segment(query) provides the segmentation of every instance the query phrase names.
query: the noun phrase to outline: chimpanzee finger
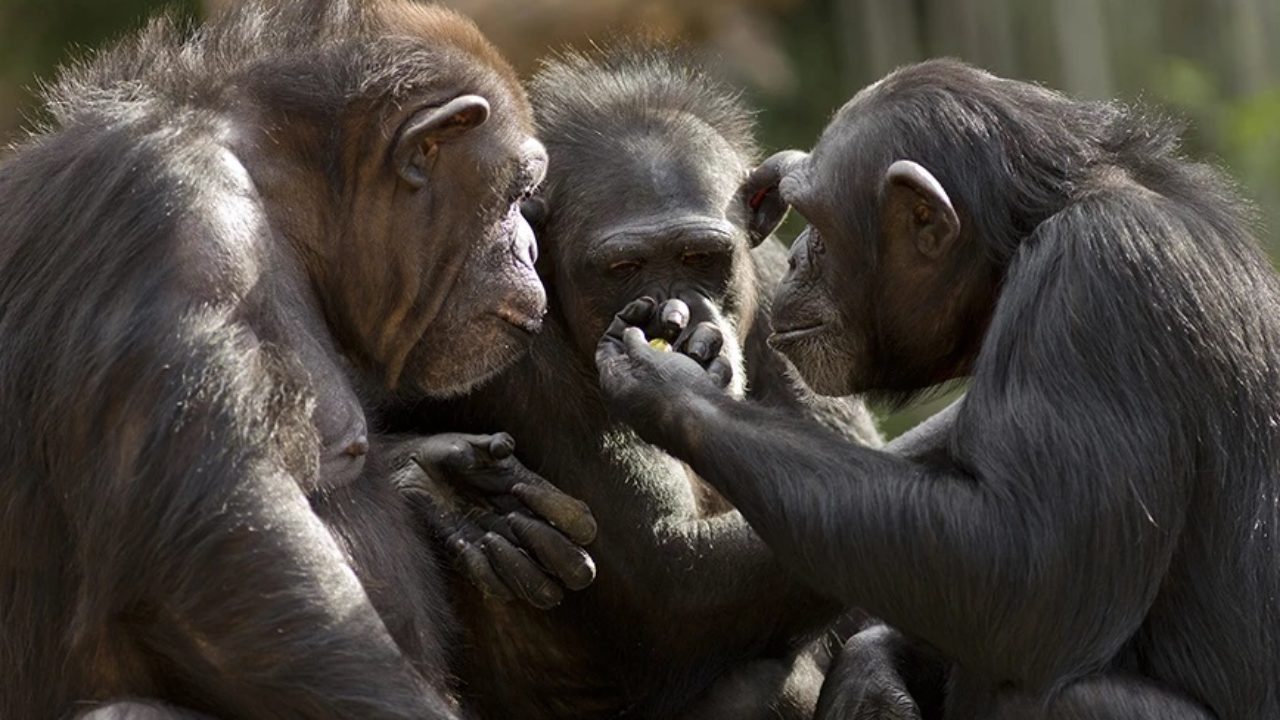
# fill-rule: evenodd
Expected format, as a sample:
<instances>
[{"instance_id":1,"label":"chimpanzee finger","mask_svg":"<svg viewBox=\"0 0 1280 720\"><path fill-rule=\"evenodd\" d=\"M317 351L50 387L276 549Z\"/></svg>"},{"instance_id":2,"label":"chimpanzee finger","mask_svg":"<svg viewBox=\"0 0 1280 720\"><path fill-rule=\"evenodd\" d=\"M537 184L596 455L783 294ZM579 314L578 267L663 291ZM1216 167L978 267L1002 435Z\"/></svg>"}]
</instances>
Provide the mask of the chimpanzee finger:
<instances>
[{"instance_id":1,"label":"chimpanzee finger","mask_svg":"<svg viewBox=\"0 0 1280 720\"><path fill-rule=\"evenodd\" d=\"M651 321L646 333L649 338L661 338L673 344L688 325L691 315L690 307L682 300L678 298L671 298L658 307L654 317Z\"/></svg>"},{"instance_id":2,"label":"chimpanzee finger","mask_svg":"<svg viewBox=\"0 0 1280 720\"><path fill-rule=\"evenodd\" d=\"M421 447L410 454L410 459L429 474L434 467L453 472L464 472L475 466L481 458L481 453L486 451L491 436L483 435L472 435L457 433L446 433L426 438Z\"/></svg>"},{"instance_id":3,"label":"chimpanzee finger","mask_svg":"<svg viewBox=\"0 0 1280 720\"><path fill-rule=\"evenodd\" d=\"M600 365L602 361L622 354L620 343L627 328L647 325L657 306L656 301L648 297L643 297L630 303L614 316L597 348L597 365Z\"/></svg>"},{"instance_id":4,"label":"chimpanzee finger","mask_svg":"<svg viewBox=\"0 0 1280 720\"><path fill-rule=\"evenodd\" d=\"M449 542L461 567L460 570L467 579L486 596L505 602L515 598L509 587L500 579L484 553L472 542L455 535L450 537Z\"/></svg>"},{"instance_id":5,"label":"chimpanzee finger","mask_svg":"<svg viewBox=\"0 0 1280 720\"><path fill-rule=\"evenodd\" d=\"M596 569L593 560L583 549L569 541L562 533L545 523L536 520L522 513L510 513L505 517L524 550L532 553L541 566L559 578L566 587L572 590L580 590L591 584L595 577Z\"/></svg>"},{"instance_id":6,"label":"chimpanzee finger","mask_svg":"<svg viewBox=\"0 0 1280 720\"><path fill-rule=\"evenodd\" d=\"M595 360L598 369L603 369L612 361L627 354L621 340L622 321L615 318L614 325L620 325L618 333L614 334L612 324L609 330L600 340L597 345Z\"/></svg>"},{"instance_id":7,"label":"chimpanzee finger","mask_svg":"<svg viewBox=\"0 0 1280 720\"><path fill-rule=\"evenodd\" d=\"M528 603L541 609L549 609L559 604L563 598L563 592L554 580L547 576L530 557L517 548L503 536L492 531L485 534L480 541L480 545L499 577Z\"/></svg>"},{"instance_id":8,"label":"chimpanzee finger","mask_svg":"<svg viewBox=\"0 0 1280 720\"><path fill-rule=\"evenodd\" d=\"M504 432L500 432L491 436L489 440L488 449L489 455L491 459L496 461L505 459L512 456L515 448L515 444L514 440L510 434Z\"/></svg>"},{"instance_id":9,"label":"chimpanzee finger","mask_svg":"<svg viewBox=\"0 0 1280 720\"><path fill-rule=\"evenodd\" d=\"M723 389L729 386L733 378L733 369L729 361L722 356L717 356L707 367L707 374Z\"/></svg>"},{"instance_id":10,"label":"chimpanzee finger","mask_svg":"<svg viewBox=\"0 0 1280 720\"><path fill-rule=\"evenodd\" d=\"M724 336L722 330L715 324L711 322L701 322L690 332L687 339L682 348L677 348L694 359L705 368L709 362L719 356L724 342Z\"/></svg>"},{"instance_id":11,"label":"chimpanzee finger","mask_svg":"<svg viewBox=\"0 0 1280 720\"><path fill-rule=\"evenodd\" d=\"M517 483L510 491L536 514L545 519L574 542L580 545L589 545L595 538L598 530L596 522L587 504L562 492L544 480L536 483Z\"/></svg>"},{"instance_id":12,"label":"chimpanzee finger","mask_svg":"<svg viewBox=\"0 0 1280 720\"><path fill-rule=\"evenodd\" d=\"M625 329L622 333L622 341L626 354L633 357L638 354L642 355L646 352L654 352L655 350L649 344L643 332L640 328L632 326Z\"/></svg>"},{"instance_id":13,"label":"chimpanzee finger","mask_svg":"<svg viewBox=\"0 0 1280 720\"><path fill-rule=\"evenodd\" d=\"M619 312L615 316L615 321L622 320L624 325L641 326L647 323L656 309L658 304L653 297L644 296L629 303Z\"/></svg>"},{"instance_id":14,"label":"chimpanzee finger","mask_svg":"<svg viewBox=\"0 0 1280 720\"><path fill-rule=\"evenodd\" d=\"M796 167L803 163L807 156L800 151L785 151L776 154L768 159L752 172L740 188L736 197L744 206L748 218L747 229L749 241L752 247L756 247L779 226L789 210L789 205L781 196L779 185L783 178Z\"/></svg>"}]
</instances>

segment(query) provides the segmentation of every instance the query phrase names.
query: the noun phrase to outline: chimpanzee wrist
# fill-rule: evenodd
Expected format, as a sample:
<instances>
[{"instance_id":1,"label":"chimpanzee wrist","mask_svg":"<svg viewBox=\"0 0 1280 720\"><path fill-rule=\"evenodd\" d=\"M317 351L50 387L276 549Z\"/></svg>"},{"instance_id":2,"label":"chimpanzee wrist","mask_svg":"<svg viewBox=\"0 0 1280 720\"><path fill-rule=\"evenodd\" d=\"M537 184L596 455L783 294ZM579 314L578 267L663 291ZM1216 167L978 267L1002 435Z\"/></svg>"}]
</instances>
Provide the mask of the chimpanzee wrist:
<instances>
[{"instance_id":1,"label":"chimpanzee wrist","mask_svg":"<svg viewBox=\"0 0 1280 720\"><path fill-rule=\"evenodd\" d=\"M697 392L686 395L682 402L674 405L668 410L669 416L658 431L664 436L657 443L679 458L686 461L704 444L707 429L713 427L720 412L719 403L724 401L733 402L728 396L710 397Z\"/></svg>"}]
</instances>

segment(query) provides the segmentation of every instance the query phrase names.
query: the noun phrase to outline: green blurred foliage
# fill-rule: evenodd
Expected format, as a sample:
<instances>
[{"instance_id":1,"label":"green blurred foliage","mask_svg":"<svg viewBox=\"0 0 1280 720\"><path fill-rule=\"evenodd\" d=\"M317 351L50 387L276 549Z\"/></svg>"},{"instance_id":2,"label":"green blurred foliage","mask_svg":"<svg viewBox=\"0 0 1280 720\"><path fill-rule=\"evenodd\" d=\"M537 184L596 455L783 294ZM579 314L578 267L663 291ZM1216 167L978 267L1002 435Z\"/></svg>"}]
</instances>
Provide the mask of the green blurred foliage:
<instances>
[{"instance_id":1,"label":"green blurred foliage","mask_svg":"<svg viewBox=\"0 0 1280 720\"><path fill-rule=\"evenodd\" d=\"M152 0L0 0L0 142L11 137L19 123L35 112L34 94L39 82L50 80L56 66L136 27L161 4ZM199 0L180 0L164 4L173 11L194 18L200 10Z\"/></svg>"},{"instance_id":2,"label":"green blurred foliage","mask_svg":"<svg viewBox=\"0 0 1280 720\"><path fill-rule=\"evenodd\" d=\"M1203 67L1187 59L1174 57L1167 60L1159 91L1167 104L1188 119L1187 139L1192 153L1217 159L1231 170L1246 192L1259 202L1262 219L1266 225L1265 236L1274 258L1280 249L1275 230L1280 227L1280 86L1239 97L1228 96Z\"/></svg>"}]
</instances>

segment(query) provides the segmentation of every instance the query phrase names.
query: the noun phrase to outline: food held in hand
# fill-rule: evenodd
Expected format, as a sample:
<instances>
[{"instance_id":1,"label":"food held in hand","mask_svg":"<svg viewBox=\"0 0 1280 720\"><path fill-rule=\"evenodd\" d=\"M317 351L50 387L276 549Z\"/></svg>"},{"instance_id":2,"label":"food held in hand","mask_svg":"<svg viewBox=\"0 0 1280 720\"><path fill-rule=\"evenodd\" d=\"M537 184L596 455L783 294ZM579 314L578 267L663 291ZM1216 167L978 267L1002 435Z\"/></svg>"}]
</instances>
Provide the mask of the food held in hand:
<instances>
[{"instance_id":1,"label":"food held in hand","mask_svg":"<svg viewBox=\"0 0 1280 720\"><path fill-rule=\"evenodd\" d=\"M661 338L653 338L648 341L649 346L660 352L671 352L671 345L665 340Z\"/></svg>"}]
</instances>

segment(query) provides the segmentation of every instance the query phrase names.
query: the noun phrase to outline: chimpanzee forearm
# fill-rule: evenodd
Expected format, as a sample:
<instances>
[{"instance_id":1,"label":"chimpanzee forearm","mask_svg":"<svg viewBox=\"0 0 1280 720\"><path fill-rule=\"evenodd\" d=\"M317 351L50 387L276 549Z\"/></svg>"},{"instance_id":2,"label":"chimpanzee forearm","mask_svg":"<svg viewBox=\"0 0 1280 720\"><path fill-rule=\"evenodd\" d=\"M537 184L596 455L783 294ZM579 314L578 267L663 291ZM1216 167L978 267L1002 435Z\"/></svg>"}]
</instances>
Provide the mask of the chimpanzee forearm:
<instances>
[{"instance_id":1,"label":"chimpanzee forearm","mask_svg":"<svg viewBox=\"0 0 1280 720\"><path fill-rule=\"evenodd\" d=\"M720 631L726 646L743 642L757 643L794 638L832 619L839 607L804 584L780 562L738 512L707 514L699 504L688 469L681 463L640 443L631 431L610 425L603 408L579 397L584 392L580 378L573 373L575 359L566 359L551 339L534 347L532 361L520 364L497 383L481 388L466 400L472 429L508 431L515 439L517 455L524 465L556 484L561 492L585 502L595 519L599 535L587 548L601 570L592 591L607 596L612 604L636 620L630 626L649 636L655 647L679 659L682 640L697 644L699 654L715 641L705 639ZM672 617L707 618L696 633L674 633L669 630ZM602 434L585 436L582 445L567 444L564 435L586 427ZM541 412L511 412L512 408L541 408Z\"/></svg>"},{"instance_id":2,"label":"chimpanzee forearm","mask_svg":"<svg viewBox=\"0 0 1280 720\"><path fill-rule=\"evenodd\" d=\"M235 717L390 718L453 717L451 711L402 656L335 542L308 503L297 475L309 466L304 449L283 446L308 436L305 405L288 401L289 389L280 387L246 333L241 342L190 347L178 355L203 372L203 389L186 389L185 361L158 369L121 368L122 376L137 378L121 396L133 400L114 407L108 399L67 428L68 440L92 436L94 420L110 417L116 422L99 424L106 447L94 472L87 479L60 468L55 474L68 488L92 481L94 492L67 493L67 509L79 530L80 553L93 614L79 618L89 627L110 626L113 614L147 608L132 640L157 659L156 673L218 711ZM146 434L132 435L130 428L145 428Z\"/></svg>"},{"instance_id":3,"label":"chimpanzee forearm","mask_svg":"<svg viewBox=\"0 0 1280 720\"><path fill-rule=\"evenodd\" d=\"M1163 544L1154 541L1138 549L1148 555L1126 555L1109 564L1061 567L1063 547L1110 540L1088 523L1046 512L1029 515L1025 496L1014 506L1004 481L973 477L953 467L921 464L849 443L815 423L717 396L692 394L674 421L645 423L649 438L684 460L736 505L784 563L803 575L814 588L851 605L857 605L939 648L945 655L991 664L982 670L999 677L1022 678L1031 684L1065 671L1059 648L1040 656L1036 648L1052 644L1080 648L1079 636L1139 617L1141 597L1118 594L1104 612L1087 610L1097 602L1067 591L1066 584L1089 581L1101 586L1095 592L1159 572ZM1051 667L1025 663L1018 667L1002 663L1002 649L1011 649L1007 657L1052 658ZM1056 626L1063 636L1018 637L1018 628ZM1044 505L1070 506L1069 498L1037 497ZM1084 651L1107 657L1115 648L1088 647ZM1001 542L1011 534L1023 538L1020 542ZM994 597L989 588L1003 589Z\"/></svg>"},{"instance_id":4,"label":"chimpanzee forearm","mask_svg":"<svg viewBox=\"0 0 1280 720\"><path fill-rule=\"evenodd\" d=\"M683 475L686 471L671 459L661 458L668 468L646 468L636 483L572 482L587 477L582 472L550 475L573 483L560 488L588 502L598 522L599 536L590 548L601 568L625 568L622 573L601 572L600 584L624 583L626 589L618 595L632 605L630 612L649 617L635 626L654 630L654 642L664 644L678 659L682 634L668 632L670 617L707 618L689 639L703 647L718 628L723 634L723 643L762 642L760 628L768 628L781 642L819 628L838 613L838 605L816 593L786 569L738 511L709 515L702 514L691 491L677 492L673 489L689 482L666 474ZM602 476L618 476L619 468L600 469ZM661 484L638 482L642 479L662 478Z\"/></svg>"},{"instance_id":5,"label":"chimpanzee forearm","mask_svg":"<svg viewBox=\"0 0 1280 720\"><path fill-rule=\"evenodd\" d=\"M731 511L714 517L666 523L656 529L654 550L645 556L653 561L649 573L665 576L670 588L678 588L660 610L688 613L692 616L723 617L729 620L724 626L726 641L742 638L744 626L775 625L779 638L789 638L822 628L838 614L841 606L811 589L787 570L739 512Z\"/></svg>"}]
</instances>

